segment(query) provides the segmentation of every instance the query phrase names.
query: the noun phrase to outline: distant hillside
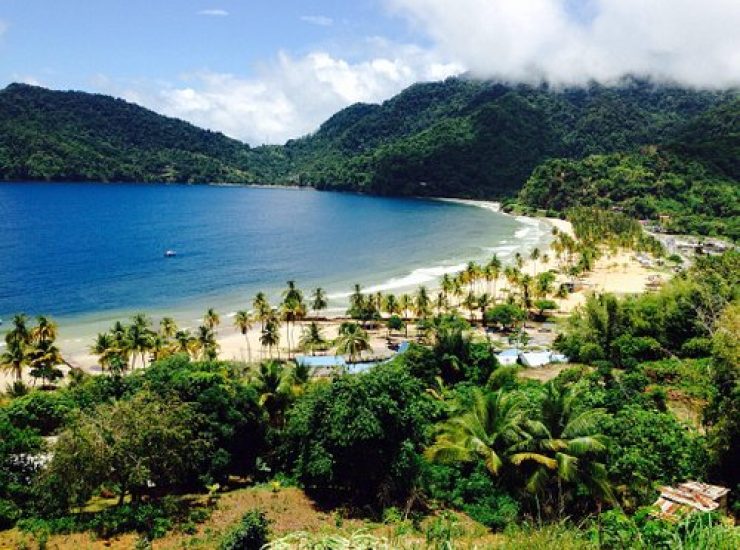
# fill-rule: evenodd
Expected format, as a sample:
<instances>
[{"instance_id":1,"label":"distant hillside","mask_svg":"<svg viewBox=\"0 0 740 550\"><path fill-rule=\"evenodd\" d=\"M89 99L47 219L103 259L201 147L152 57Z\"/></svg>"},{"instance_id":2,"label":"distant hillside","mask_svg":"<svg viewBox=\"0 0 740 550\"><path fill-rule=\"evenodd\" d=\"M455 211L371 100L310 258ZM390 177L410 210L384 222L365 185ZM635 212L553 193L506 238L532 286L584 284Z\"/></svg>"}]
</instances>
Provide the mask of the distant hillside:
<instances>
[{"instance_id":1,"label":"distant hillside","mask_svg":"<svg viewBox=\"0 0 740 550\"><path fill-rule=\"evenodd\" d=\"M248 159L250 152L247 146L222 134L200 129L186 122L162 116L133 104L106 96L77 92L62 92L26 85L12 84L0 92L0 179L74 181L134 181L199 182L220 181L243 182L255 180L249 171Z\"/></svg>"},{"instance_id":2,"label":"distant hillside","mask_svg":"<svg viewBox=\"0 0 740 550\"><path fill-rule=\"evenodd\" d=\"M679 154L696 159L735 180L740 182L740 98L736 97L734 99L721 103L693 120L677 134L669 147Z\"/></svg>"},{"instance_id":3,"label":"distant hillside","mask_svg":"<svg viewBox=\"0 0 740 550\"><path fill-rule=\"evenodd\" d=\"M59 92L15 83L0 92L0 179L72 181L143 181L296 183L326 189L350 190L385 195L434 195L493 198L515 195L537 166L553 158L579 159L591 155L635 151L647 144L670 143L677 154L695 159L728 177L738 179L737 118L727 105L729 93L698 91L627 79L618 87L592 86L562 90L452 78L447 81L414 85L381 105L356 104L335 114L311 135L280 145L252 148L240 142L114 98L79 92ZM718 126L733 128L719 143L715 137Z\"/></svg>"},{"instance_id":4,"label":"distant hillside","mask_svg":"<svg viewBox=\"0 0 740 550\"><path fill-rule=\"evenodd\" d=\"M551 90L546 87L514 86L456 78L441 82L415 85L380 105L355 105L337 113L314 134L285 144L285 153L290 161L290 179L324 188L350 189L382 194L415 194L484 197L499 197L516 192L539 163L554 157L580 158L588 155L634 150L641 145L666 142L690 120L704 113L726 98L727 94L656 85L633 79L625 79L621 86L610 88L595 84L585 88Z\"/></svg>"}]
</instances>

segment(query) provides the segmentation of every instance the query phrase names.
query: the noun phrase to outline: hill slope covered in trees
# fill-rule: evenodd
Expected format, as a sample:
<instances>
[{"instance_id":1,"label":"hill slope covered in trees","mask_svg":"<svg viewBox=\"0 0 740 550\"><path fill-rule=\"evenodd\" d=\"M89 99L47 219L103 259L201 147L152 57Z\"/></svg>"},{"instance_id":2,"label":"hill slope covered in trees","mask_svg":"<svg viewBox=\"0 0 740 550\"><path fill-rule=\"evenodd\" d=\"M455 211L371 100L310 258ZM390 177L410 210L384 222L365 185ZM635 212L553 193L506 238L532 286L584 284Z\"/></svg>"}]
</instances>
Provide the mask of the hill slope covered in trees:
<instances>
[{"instance_id":1,"label":"hill slope covered in trees","mask_svg":"<svg viewBox=\"0 0 740 550\"><path fill-rule=\"evenodd\" d=\"M216 133L200 129L183 121L165 117L125 101L101 95L78 92L60 92L27 85L12 84L0 92L0 178L8 180L183 182L227 181L236 182L254 181L248 169L249 148L240 142Z\"/></svg>"},{"instance_id":2,"label":"hill slope covered in trees","mask_svg":"<svg viewBox=\"0 0 740 550\"><path fill-rule=\"evenodd\" d=\"M672 141L687 124L727 98L727 93L696 91L627 79L618 87L591 86L561 90L521 85L516 86L454 78L441 82L415 85L380 105L355 105L336 114L314 134L285 144L285 153L291 164L291 175L295 180L320 187L359 190L381 194L441 195L477 197L500 197L517 191L537 165L552 157L580 158L590 155L634 150L643 145ZM695 132L704 131L699 124Z\"/></svg>"},{"instance_id":3,"label":"hill slope covered in trees","mask_svg":"<svg viewBox=\"0 0 740 550\"><path fill-rule=\"evenodd\" d=\"M297 183L324 188L394 195L439 195L493 198L516 193L537 165L552 157L580 158L589 155L633 150L642 145L680 140L680 132L711 137L719 112L707 113L728 97L729 93L690 90L627 79L618 87L592 86L562 90L452 78L447 81L414 85L381 105L356 104L337 113L311 135L281 145L252 148L237 141L152 112L119 99L78 92L59 92L15 83L0 92L0 179L79 181L144 181ZM721 167L726 154L735 151L729 143L712 162Z\"/></svg>"},{"instance_id":4,"label":"hill slope covered in trees","mask_svg":"<svg viewBox=\"0 0 740 550\"><path fill-rule=\"evenodd\" d=\"M670 216L670 227L673 231L728 236L736 240L740 237L740 99L724 103L702 115L687 125L664 147L649 146L633 152L592 155L580 160L564 158L548 160L535 169L520 193L521 202L526 206L560 211L576 206L615 207L636 218L654 218L661 214Z\"/></svg>"}]
</instances>

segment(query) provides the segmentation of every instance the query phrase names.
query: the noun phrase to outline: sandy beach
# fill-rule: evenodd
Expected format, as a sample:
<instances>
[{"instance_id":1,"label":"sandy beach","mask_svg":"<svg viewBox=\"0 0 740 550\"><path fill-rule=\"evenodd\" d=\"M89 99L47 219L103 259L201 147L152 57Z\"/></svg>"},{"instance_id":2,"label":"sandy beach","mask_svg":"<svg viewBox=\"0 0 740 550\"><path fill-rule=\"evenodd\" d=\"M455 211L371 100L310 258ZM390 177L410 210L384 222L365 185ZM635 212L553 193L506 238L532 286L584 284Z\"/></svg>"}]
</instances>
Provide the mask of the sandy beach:
<instances>
[{"instance_id":1,"label":"sandy beach","mask_svg":"<svg viewBox=\"0 0 740 550\"><path fill-rule=\"evenodd\" d=\"M642 266L636 259L633 253L621 251L614 255L600 257L593 270L578 279L576 291L563 300L558 300L560 316L566 314L585 301L590 292L611 292L617 294L627 294L644 292L649 281L657 272ZM269 358L269 352L259 344L260 328L257 321L245 337L233 325L233 317L222 312L221 323L216 330L220 358L226 360L256 362ZM89 339L77 338L58 343L69 364L91 373L100 373L96 357L88 351L95 335L90 335ZM288 341L292 342L292 354L296 353L301 332L311 319L290 327L290 336L284 323L280 329L280 346L272 351L272 357L288 357ZM345 320L343 308L330 308L328 313L322 312L325 319L318 322L327 341L336 338L339 326ZM369 331L372 350L364 356L381 357L391 356L392 352L388 349L385 327ZM558 269L557 260L547 247L543 247L540 252L549 256L548 262L527 260L524 264L522 271L533 276L549 269ZM538 223L544 221L551 227L572 235L573 231L570 222L555 218L537 218ZM486 201L454 201L498 212L499 204ZM497 300L505 299L508 291L508 284L503 276L497 281ZM10 373L0 371L0 388L4 388L12 379ZM432 297L438 289L438 281L426 285ZM558 275L555 286L570 280L565 275ZM376 292L383 289L368 287L366 292ZM26 375L24 381L34 382Z\"/></svg>"}]
</instances>

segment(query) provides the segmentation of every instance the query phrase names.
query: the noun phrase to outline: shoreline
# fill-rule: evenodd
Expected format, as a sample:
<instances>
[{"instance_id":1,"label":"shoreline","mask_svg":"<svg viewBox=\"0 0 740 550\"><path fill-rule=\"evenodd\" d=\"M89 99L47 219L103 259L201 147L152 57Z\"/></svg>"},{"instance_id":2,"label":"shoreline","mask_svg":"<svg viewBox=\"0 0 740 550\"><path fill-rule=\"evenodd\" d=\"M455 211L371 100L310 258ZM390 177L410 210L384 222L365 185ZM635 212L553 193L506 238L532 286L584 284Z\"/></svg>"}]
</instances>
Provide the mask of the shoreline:
<instances>
[{"instance_id":1,"label":"shoreline","mask_svg":"<svg viewBox=\"0 0 740 550\"><path fill-rule=\"evenodd\" d=\"M566 220L536 217L514 216L500 211L500 202L447 198L430 199L484 209L514 218L525 227L518 229L516 233L531 231L534 226L537 237L535 241L526 242L518 235L500 240L494 248L502 248L504 243L514 242L506 253L504 263L510 263L507 259L513 257L513 250L520 249L525 257L524 272L543 271L551 266L540 261L535 268L527 253L534 247L539 247L543 254L550 251L551 232L543 229L555 227L562 231L573 233L570 224ZM95 322L77 325L61 323L61 334L58 344L67 360L72 364L90 372L99 372L96 368L96 358L89 353L88 348L92 343L97 330L106 330L110 325L109 318L123 318L112 315L91 313L91 317L99 317L98 327L94 327ZM217 330L217 338L220 348L219 358L230 360L245 360L251 355L252 360L260 358L259 327L250 330L249 344L231 323L238 305L220 309L222 326ZM364 292L369 293L395 291L398 287L399 281L407 283L406 288L415 289L422 285L426 286L432 295L439 287L439 279L445 273L456 273L464 268L464 264L413 269L404 276L364 287ZM330 309L321 314L328 319L320 322L327 338L334 338L339 323L338 319L344 317L345 304L337 305L337 300L341 301L341 296L334 295ZM568 299L564 309L569 310L585 300L585 295L575 294ZM193 311L181 312L192 321L181 323L182 328L191 328L199 322L198 315L191 315ZM382 342L373 337L373 353L380 356L385 350L384 330ZM151 316L156 323L162 316L157 314L172 315L177 313L177 307L163 312L158 311ZM286 328L281 327L281 354L285 354ZM508 285L501 279L496 293L502 295ZM290 338L296 343L300 334L298 328L294 328ZM421 271L427 280L410 280ZM74 332L84 326L88 329L83 332ZM0 379L6 378L0 374Z\"/></svg>"}]
</instances>

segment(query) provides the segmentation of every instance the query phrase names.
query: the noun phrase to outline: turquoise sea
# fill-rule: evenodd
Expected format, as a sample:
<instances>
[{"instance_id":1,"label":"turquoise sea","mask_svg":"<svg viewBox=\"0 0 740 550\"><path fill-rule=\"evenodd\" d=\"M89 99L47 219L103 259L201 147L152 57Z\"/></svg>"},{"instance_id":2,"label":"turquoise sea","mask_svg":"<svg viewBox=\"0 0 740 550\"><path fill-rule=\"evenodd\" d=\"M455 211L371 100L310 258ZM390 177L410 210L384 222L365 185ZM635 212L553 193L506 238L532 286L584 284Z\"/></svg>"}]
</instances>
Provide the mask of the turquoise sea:
<instances>
[{"instance_id":1,"label":"turquoise sea","mask_svg":"<svg viewBox=\"0 0 740 550\"><path fill-rule=\"evenodd\" d=\"M287 280L295 280L306 293L318 285L329 291L331 309L340 311L354 282L372 291L403 292L424 284L434 287L442 273L456 271L469 259L485 260L495 252L506 261L518 250L526 251L548 239L548 226L541 222L508 216L470 205L433 200L376 197L295 189L185 185L4 183L0 185L0 318L7 321L16 312L51 315L59 322L66 337L90 334L139 310L155 317L172 313L184 327L193 325L207 307L216 307L224 316L250 305L252 296L261 289L276 300ZM167 249L175 250L176 257L164 258Z\"/></svg>"}]
</instances>

